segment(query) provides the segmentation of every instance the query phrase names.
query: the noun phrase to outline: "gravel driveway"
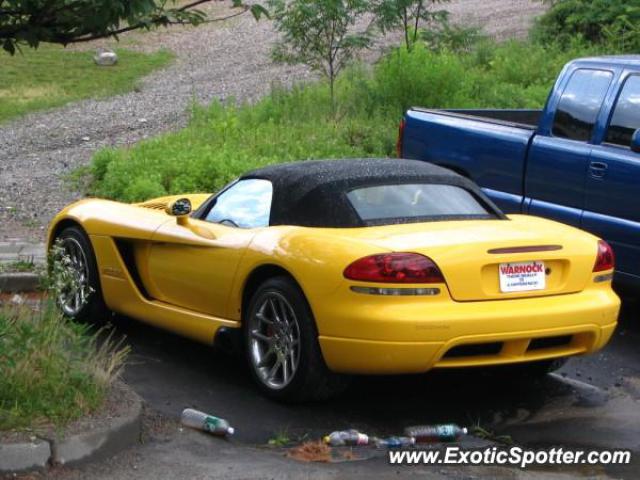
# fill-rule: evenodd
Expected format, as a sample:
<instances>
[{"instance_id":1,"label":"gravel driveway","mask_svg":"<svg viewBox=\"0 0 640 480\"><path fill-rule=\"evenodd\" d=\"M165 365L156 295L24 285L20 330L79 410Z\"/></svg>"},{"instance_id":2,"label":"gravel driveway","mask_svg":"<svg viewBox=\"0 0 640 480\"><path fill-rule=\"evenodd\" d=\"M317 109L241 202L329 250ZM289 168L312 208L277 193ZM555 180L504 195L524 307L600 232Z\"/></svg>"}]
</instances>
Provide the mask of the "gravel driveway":
<instances>
[{"instance_id":1,"label":"gravel driveway","mask_svg":"<svg viewBox=\"0 0 640 480\"><path fill-rule=\"evenodd\" d=\"M289 83L311 78L312 74L304 68L274 65L270 62L269 50L276 37L270 22L264 20L256 23L248 14L226 22L209 24L200 27L145 34L155 48L163 46L174 51L178 58L171 66L146 78L137 91L99 101L87 100L47 112L33 114L0 127L0 240L24 240L35 242L43 240L47 223L62 206L80 197L65 181L65 177L77 167L88 164L93 153L101 147L133 144L142 139L184 126L188 117L188 107L192 101L209 102L212 98L254 100L267 92L273 82ZM499 38L525 35L533 17L544 9L540 2L529 0L458 0L448 4L454 22L464 22L483 27L486 32Z\"/></svg>"}]
</instances>

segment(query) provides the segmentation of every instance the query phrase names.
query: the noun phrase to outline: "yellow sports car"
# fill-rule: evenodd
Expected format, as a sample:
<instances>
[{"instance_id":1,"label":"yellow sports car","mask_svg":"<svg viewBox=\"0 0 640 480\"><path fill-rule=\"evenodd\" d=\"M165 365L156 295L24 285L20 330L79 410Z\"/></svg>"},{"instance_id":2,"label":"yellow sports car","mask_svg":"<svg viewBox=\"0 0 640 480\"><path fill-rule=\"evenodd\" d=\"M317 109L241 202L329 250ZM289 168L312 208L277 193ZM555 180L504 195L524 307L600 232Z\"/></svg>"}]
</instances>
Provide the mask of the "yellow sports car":
<instances>
[{"instance_id":1,"label":"yellow sports car","mask_svg":"<svg viewBox=\"0 0 640 480\"><path fill-rule=\"evenodd\" d=\"M49 245L59 244L77 279L59 294L58 302L67 316L75 318L95 318L111 310L207 344L242 345L255 381L267 395L284 400L323 399L344 387L346 374L399 374L424 372L436 368L523 364L532 372L546 371L565 357L593 352L607 344L616 325L620 302L611 287L614 260L611 248L602 240L569 226L536 217L503 214L470 180L426 162L380 159L299 162L266 167L247 173L214 195L200 194L160 198L133 205L98 199L85 199L64 209L50 225Z\"/></svg>"}]
</instances>

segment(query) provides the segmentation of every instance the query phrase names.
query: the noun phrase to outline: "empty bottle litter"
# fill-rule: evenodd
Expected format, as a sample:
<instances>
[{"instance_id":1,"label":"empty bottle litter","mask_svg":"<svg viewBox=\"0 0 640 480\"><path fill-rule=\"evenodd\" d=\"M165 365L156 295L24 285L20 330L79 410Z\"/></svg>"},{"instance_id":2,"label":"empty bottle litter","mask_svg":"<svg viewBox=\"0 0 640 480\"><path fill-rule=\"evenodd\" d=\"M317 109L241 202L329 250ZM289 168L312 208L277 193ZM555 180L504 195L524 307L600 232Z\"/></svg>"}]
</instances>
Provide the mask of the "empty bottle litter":
<instances>
[{"instance_id":1,"label":"empty bottle litter","mask_svg":"<svg viewBox=\"0 0 640 480\"><path fill-rule=\"evenodd\" d=\"M369 436L353 429L352 430L340 431L335 431L323 438L323 442L331 446L348 446L369 445Z\"/></svg>"},{"instance_id":2,"label":"empty bottle litter","mask_svg":"<svg viewBox=\"0 0 640 480\"><path fill-rule=\"evenodd\" d=\"M230 426L227 420L213 416L197 410L189 408L182 411L181 423L185 426L207 432L217 436L229 436L234 434L234 428Z\"/></svg>"},{"instance_id":3,"label":"empty bottle litter","mask_svg":"<svg viewBox=\"0 0 640 480\"><path fill-rule=\"evenodd\" d=\"M414 437L404 436L399 437L394 436L386 438L374 438L373 442L377 448L405 448L413 445L417 442Z\"/></svg>"},{"instance_id":4,"label":"empty bottle litter","mask_svg":"<svg viewBox=\"0 0 640 480\"><path fill-rule=\"evenodd\" d=\"M407 436L415 438L416 443L443 442L454 442L464 435L468 433L467 429L454 424L442 424L444 425L424 426L413 426L405 428L404 434Z\"/></svg>"}]
</instances>

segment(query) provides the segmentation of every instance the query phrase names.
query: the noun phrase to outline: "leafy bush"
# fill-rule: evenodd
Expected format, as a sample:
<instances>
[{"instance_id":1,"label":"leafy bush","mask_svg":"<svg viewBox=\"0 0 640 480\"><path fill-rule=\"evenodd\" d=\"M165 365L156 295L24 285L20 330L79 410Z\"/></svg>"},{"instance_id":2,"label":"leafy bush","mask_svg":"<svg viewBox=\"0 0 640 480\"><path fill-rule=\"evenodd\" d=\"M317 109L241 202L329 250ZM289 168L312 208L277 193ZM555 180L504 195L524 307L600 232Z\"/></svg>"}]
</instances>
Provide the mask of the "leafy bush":
<instances>
[{"instance_id":1,"label":"leafy bush","mask_svg":"<svg viewBox=\"0 0 640 480\"><path fill-rule=\"evenodd\" d=\"M421 30L420 37L428 48L435 51L466 52L472 51L478 42L482 41L485 37L480 29L476 27L470 27L451 23L448 21L443 21L438 25L430 29Z\"/></svg>"},{"instance_id":2,"label":"leafy bush","mask_svg":"<svg viewBox=\"0 0 640 480\"><path fill-rule=\"evenodd\" d=\"M143 142L131 150L108 149L98 153L93 164L94 194L129 201L135 201L166 194L190 191L213 191L247 170L271 163L314 158L336 158L352 156L388 155L392 153L393 138L389 136L386 119L379 118L377 126L374 119L345 118L338 124L330 118L329 92L324 84L311 87L294 88L290 93L276 91L255 106L226 107L214 101L208 108L196 108L190 125L181 131Z\"/></svg>"},{"instance_id":3,"label":"leafy bush","mask_svg":"<svg viewBox=\"0 0 640 480\"><path fill-rule=\"evenodd\" d=\"M208 107L195 107L191 122L185 129L142 142L130 149L106 149L95 154L91 169L91 194L126 201L138 201L159 195L215 190L247 170L267 164L315 158L332 158L393 155L398 121L407 107L416 105L433 108L541 108L556 77L565 62L574 57L599 52L576 41L563 48L514 41L498 45L485 39L469 52L454 52L444 48L436 52L418 43L411 51L401 48L391 51L372 68L360 65L346 69L336 82L338 112L332 113L329 88L325 81L296 86L288 90L277 87L255 105L223 105L215 101Z\"/></svg>"},{"instance_id":4,"label":"leafy bush","mask_svg":"<svg viewBox=\"0 0 640 480\"><path fill-rule=\"evenodd\" d=\"M459 55L446 52L441 54L430 51L417 44L411 52L404 49L397 49L382 60L377 66L373 80L375 93L377 98L377 104L382 105L399 115L410 106L419 105L425 107L456 107L463 106L467 97L469 85L466 66Z\"/></svg>"},{"instance_id":5,"label":"leafy bush","mask_svg":"<svg viewBox=\"0 0 640 480\"><path fill-rule=\"evenodd\" d=\"M640 48L640 3L623 0L546 0L552 7L538 19L532 33L534 39L541 42L559 42L564 43L571 40L576 34L580 35L589 42L609 44L622 52L637 52Z\"/></svg>"}]
</instances>

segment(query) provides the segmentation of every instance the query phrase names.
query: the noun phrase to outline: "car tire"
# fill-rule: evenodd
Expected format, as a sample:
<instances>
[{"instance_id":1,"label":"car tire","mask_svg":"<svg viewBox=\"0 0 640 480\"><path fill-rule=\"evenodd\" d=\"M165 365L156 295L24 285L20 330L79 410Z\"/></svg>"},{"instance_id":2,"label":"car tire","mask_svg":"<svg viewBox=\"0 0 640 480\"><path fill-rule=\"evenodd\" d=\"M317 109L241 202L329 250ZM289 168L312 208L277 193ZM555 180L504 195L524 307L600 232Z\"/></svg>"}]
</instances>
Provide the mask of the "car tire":
<instances>
[{"instance_id":1,"label":"car tire","mask_svg":"<svg viewBox=\"0 0 640 480\"><path fill-rule=\"evenodd\" d=\"M336 395L345 389L348 384L348 378L331 372L325 364L318 341L318 334L311 310L301 289L290 277L278 276L267 280L256 290L249 302L243 321L246 357L252 375L256 383L265 395L274 399L287 402L317 401L326 399ZM283 365L288 361L289 367Z\"/></svg>"},{"instance_id":2,"label":"car tire","mask_svg":"<svg viewBox=\"0 0 640 480\"><path fill-rule=\"evenodd\" d=\"M63 288L56 292L56 301L63 314L67 317L81 322L96 323L101 323L109 317L110 312L104 303L95 254L89 238L83 230L77 226L64 228L54 240L63 250L66 257L71 260L71 264L80 278L71 288L75 292L67 291ZM76 294L80 296L80 302L72 301L72 297L77 298ZM77 292L80 287L83 291Z\"/></svg>"}]
</instances>

